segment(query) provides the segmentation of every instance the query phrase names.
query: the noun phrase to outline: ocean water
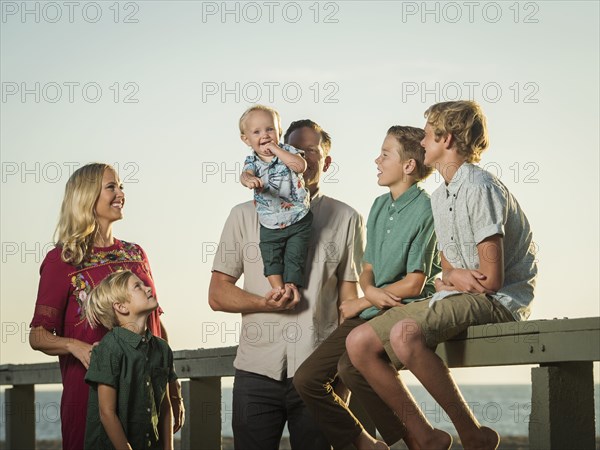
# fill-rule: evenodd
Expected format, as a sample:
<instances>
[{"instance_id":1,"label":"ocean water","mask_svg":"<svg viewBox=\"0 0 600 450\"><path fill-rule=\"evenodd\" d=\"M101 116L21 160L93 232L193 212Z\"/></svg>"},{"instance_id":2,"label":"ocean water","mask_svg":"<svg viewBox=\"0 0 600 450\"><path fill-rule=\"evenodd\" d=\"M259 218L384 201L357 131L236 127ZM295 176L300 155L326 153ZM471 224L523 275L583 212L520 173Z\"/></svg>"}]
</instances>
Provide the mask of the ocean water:
<instances>
[{"instance_id":1,"label":"ocean water","mask_svg":"<svg viewBox=\"0 0 600 450\"><path fill-rule=\"evenodd\" d=\"M462 385L461 389L465 398L475 415L482 424L493 428L499 432L501 436L528 436L528 427L531 410L531 385ZM35 401L36 413L36 439L60 439L60 391L43 391L36 393ZM433 425L452 434L456 433L447 415L421 386L408 386L417 402ZM232 436L231 420L232 416L232 388L222 388L222 436ZM595 396L596 436L600 436L600 385L595 385ZM0 440L5 440L5 405L4 392L0 392ZM283 435L289 435L286 428Z\"/></svg>"}]
</instances>

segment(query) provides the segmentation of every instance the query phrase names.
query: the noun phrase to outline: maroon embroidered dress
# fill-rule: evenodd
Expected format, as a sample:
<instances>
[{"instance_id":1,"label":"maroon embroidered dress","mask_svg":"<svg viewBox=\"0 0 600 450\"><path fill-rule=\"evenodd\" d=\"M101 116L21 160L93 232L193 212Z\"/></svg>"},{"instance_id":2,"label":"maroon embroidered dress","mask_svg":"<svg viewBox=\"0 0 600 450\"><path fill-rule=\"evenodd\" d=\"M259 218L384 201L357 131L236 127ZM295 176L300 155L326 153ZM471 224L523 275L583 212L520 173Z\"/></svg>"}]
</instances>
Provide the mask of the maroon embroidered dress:
<instances>
[{"instance_id":1,"label":"maroon embroidered dress","mask_svg":"<svg viewBox=\"0 0 600 450\"><path fill-rule=\"evenodd\" d=\"M58 336L72 338L92 344L101 340L107 331L104 327L91 328L82 314L82 305L91 290L112 272L123 269L131 270L135 274L156 293L149 264L145 253L139 245L115 239L115 245L108 247L96 247L90 256L77 267L61 261L61 247L56 247L47 254L41 266L38 295L31 327L41 326ZM78 359L70 354L59 357L63 386L61 405L61 415L63 450L79 450L83 449L88 397L88 386L84 380L86 369ZM148 325L152 334L161 337L159 315L163 311L159 309L150 315Z\"/></svg>"}]
</instances>

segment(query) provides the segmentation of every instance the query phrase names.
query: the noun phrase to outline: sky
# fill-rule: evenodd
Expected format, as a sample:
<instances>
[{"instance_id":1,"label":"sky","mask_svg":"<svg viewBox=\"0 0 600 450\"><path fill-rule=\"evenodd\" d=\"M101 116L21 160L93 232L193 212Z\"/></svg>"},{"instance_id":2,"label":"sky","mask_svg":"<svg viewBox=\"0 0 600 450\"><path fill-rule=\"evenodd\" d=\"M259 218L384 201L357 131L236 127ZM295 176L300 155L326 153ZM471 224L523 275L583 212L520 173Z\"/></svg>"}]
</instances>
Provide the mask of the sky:
<instances>
[{"instance_id":1,"label":"sky","mask_svg":"<svg viewBox=\"0 0 600 450\"><path fill-rule=\"evenodd\" d=\"M74 169L93 161L112 163L118 170L126 188L125 220L114 224L114 236L141 244L149 256L173 350L237 345L240 315L213 312L206 302L211 264L223 224L232 206L251 199L251 193L236 181L248 149L240 140L236 122L251 103L269 104L280 111L284 128L292 121L311 117L331 133L333 166L322 180L322 192L350 204L366 217L374 198L386 192L377 185L374 160L390 125L424 126L423 113L429 105L445 100L472 99L480 103L487 114L491 144L480 164L501 178L523 207L534 233L540 274L531 319L599 316L599 159L599 3L593 2L542 1L538 2L259 2L140 1L132 2L1 2L0 76L2 81L0 154L2 166L1 193L1 364L43 362L56 360L29 349L27 335L36 297L40 262L50 248L66 181ZM459 383L530 383L529 367L456 369ZM442 181L435 173L423 185L431 193Z\"/></svg>"}]
</instances>

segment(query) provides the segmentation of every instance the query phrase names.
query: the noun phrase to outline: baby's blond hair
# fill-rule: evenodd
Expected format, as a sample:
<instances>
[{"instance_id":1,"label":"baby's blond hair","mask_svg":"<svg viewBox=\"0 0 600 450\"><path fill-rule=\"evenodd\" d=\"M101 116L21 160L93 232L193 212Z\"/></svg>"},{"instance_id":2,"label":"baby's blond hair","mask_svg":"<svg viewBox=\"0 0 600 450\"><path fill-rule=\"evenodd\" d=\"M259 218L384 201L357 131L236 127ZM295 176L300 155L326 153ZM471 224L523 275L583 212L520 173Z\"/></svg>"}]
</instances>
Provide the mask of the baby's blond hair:
<instances>
[{"instance_id":1,"label":"baby's blond hair","mask_svg":"<svg viewBox=\"0 0 600 450\"><path fill-rule=\"evenodd\" d=\"M240 134L244 136L244 124L249 114L255 111L263 111L272 114L279 137L282 133L281 121L279 113L275 109L262 105L258 104L250 107L243 113L239 120L239 126Z\"/></svg>"}]
</instances>

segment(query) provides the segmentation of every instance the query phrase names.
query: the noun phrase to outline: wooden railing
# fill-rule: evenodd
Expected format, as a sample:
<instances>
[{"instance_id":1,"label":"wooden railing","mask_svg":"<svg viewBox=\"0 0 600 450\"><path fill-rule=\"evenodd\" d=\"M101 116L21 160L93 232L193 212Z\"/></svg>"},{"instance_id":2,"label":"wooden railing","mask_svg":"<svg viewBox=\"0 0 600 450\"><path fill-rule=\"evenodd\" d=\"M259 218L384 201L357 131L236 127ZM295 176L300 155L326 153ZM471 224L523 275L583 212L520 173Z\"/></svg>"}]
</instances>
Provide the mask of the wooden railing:
<instances>
[{"instance_id":1,"label":"wooden railing","mask_svg":"<svg viewBox=\"0 0 600 450\"><path fill-rule=\"evenodd\" d=\"M593 361L600 361L600 317L578 319L541 320L470 327L464 335L438 346L437 353L451 368L532 364L540 366L532 368L532 396L529 429L529 449L595 449L595 435ZM182 382L187 419L182 431L182 449L208 449L221 449L221 378L234 375L233 362L237 347L174 351L176 371ZM6 435L6 449L35 449L35 426L34 385L61 383L58 363L18 365L9 364L0 366L0 385L12 385L6 391L5 401Z\"/></svg>"}]
</instances>

